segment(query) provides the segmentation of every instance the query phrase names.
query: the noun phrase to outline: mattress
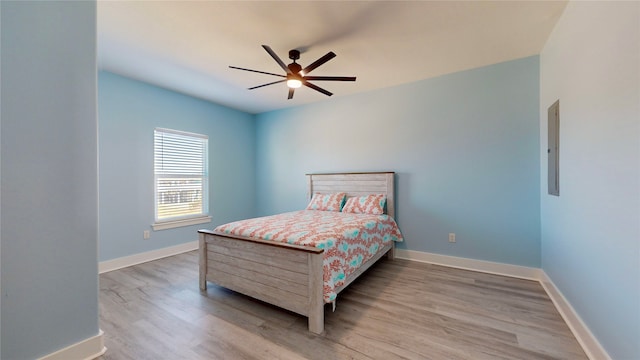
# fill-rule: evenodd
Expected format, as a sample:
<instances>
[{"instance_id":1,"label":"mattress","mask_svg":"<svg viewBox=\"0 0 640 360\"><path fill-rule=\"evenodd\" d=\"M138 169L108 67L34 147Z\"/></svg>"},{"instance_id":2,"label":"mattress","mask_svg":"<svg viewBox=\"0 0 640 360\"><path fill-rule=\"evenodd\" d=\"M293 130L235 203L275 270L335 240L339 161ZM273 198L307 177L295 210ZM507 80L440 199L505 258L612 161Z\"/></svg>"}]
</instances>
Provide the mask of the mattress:
<instances>
[{"instance_id":1,"label":"mattress","mask_svg":"<svg viewBox=\"0 0 640 360\"><path fill-rule=\"evenodd\" d=\"M336 289L343 285L348 276L358 269L365 262L371 258L385 245L392 241L403 241L402 235L394 219L387 215L354 214L330 211L302 210L281 214L238 221L218 226L215 231L220 233L256 239L308 246L324 249L323 256L323 295L325 303L333 302L337 296Z\"/></svg>"}]
</instances>

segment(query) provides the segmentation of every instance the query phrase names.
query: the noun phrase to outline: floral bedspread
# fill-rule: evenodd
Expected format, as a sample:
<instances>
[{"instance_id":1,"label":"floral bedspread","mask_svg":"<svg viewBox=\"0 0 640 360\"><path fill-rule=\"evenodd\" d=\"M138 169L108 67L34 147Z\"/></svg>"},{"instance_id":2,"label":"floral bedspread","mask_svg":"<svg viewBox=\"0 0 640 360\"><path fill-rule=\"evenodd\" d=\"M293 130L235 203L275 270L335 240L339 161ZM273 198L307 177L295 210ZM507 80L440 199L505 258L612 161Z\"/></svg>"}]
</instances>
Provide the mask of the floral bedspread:
<instances>
[{"instance_id":1,"label":"floral bedspread","mask_svg":"<svg viewBox=\"0 0 640 360\"><path fill-rule=\"evenodd\" d=\"M282 242L293 244L313 246L324 250L323 266L324 270L324 303L335 301L337 294L335 289L344 284L345 279L365 262L376 254L379 249L391 241L403 241L402 235L394 219L387 215L354 214L330 211L302 210L282 214L238 221L218 226L215 230L222 233L258 239Z\"/></svg>"}]
</instances>

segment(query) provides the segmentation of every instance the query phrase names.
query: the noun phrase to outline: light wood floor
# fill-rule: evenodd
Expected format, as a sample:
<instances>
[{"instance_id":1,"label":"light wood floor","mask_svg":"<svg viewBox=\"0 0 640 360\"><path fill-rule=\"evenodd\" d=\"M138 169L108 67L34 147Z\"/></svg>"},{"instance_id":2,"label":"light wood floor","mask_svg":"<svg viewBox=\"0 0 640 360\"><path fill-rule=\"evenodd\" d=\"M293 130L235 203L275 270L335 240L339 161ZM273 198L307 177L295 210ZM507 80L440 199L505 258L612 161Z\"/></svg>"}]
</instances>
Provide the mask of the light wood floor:
<instances>
[{"instance_id":1,"label":"light wood floor","mask_svg":"<svg viewBox=\"0 0 640 360\"><path fill-rule=\"evenodd\" d=\"M323 335L314 335L308 332L306 318L210 284L206 293L200 293L198 286L197 252L194 251L100 275L100 325L105 334L107 353L98 359L329 359L587 359L582 350L539 283L493 275L401 260L382 260L338 296L336 312L332 312L330 306L325 307L326 329Z\"/></svg>"}]
</instances>

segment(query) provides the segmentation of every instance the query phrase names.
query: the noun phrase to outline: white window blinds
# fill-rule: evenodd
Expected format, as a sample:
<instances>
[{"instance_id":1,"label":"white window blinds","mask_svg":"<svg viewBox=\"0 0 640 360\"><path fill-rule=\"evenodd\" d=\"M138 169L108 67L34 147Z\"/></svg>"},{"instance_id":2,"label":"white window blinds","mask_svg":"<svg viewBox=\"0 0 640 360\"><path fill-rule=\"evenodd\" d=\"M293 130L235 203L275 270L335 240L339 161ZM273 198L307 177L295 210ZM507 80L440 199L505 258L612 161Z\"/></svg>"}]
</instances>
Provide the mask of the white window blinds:
<instances>
[{"instance_id":1,"label":"white window blinds","mask_svg":"<svg viewBox=\"0 0 640 360\"><path fill-rule=\"evenodd\" d=\"M208 198L207 194L208 184L207 158L208 148L208 136L167 129L156 128L154 132L154 164L155 186L155 219L156 223L194 218L201 218L208 215Z\"/></svg>"}]
</instances>

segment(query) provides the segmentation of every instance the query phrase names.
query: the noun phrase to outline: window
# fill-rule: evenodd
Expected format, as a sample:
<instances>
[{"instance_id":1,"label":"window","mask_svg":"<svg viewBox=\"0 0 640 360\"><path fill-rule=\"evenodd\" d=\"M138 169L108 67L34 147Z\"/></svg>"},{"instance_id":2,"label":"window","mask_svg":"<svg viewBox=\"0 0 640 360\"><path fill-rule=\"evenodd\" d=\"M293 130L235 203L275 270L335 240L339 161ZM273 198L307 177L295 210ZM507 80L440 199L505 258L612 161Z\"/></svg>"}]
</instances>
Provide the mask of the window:
<instances>
[{"instance_id":1,"label":"window","mask_svg":"<svg viewBox=\"0 0 640 360\"><path fill-rule=\"evenodd\" d=\"M156 128L154 132L154 166L155 200L155 222L152 229L159 230L208 222L212 219L208 215L208 173L207 168L208 136L167 129Z\"/></svg>"}]
</instances>

